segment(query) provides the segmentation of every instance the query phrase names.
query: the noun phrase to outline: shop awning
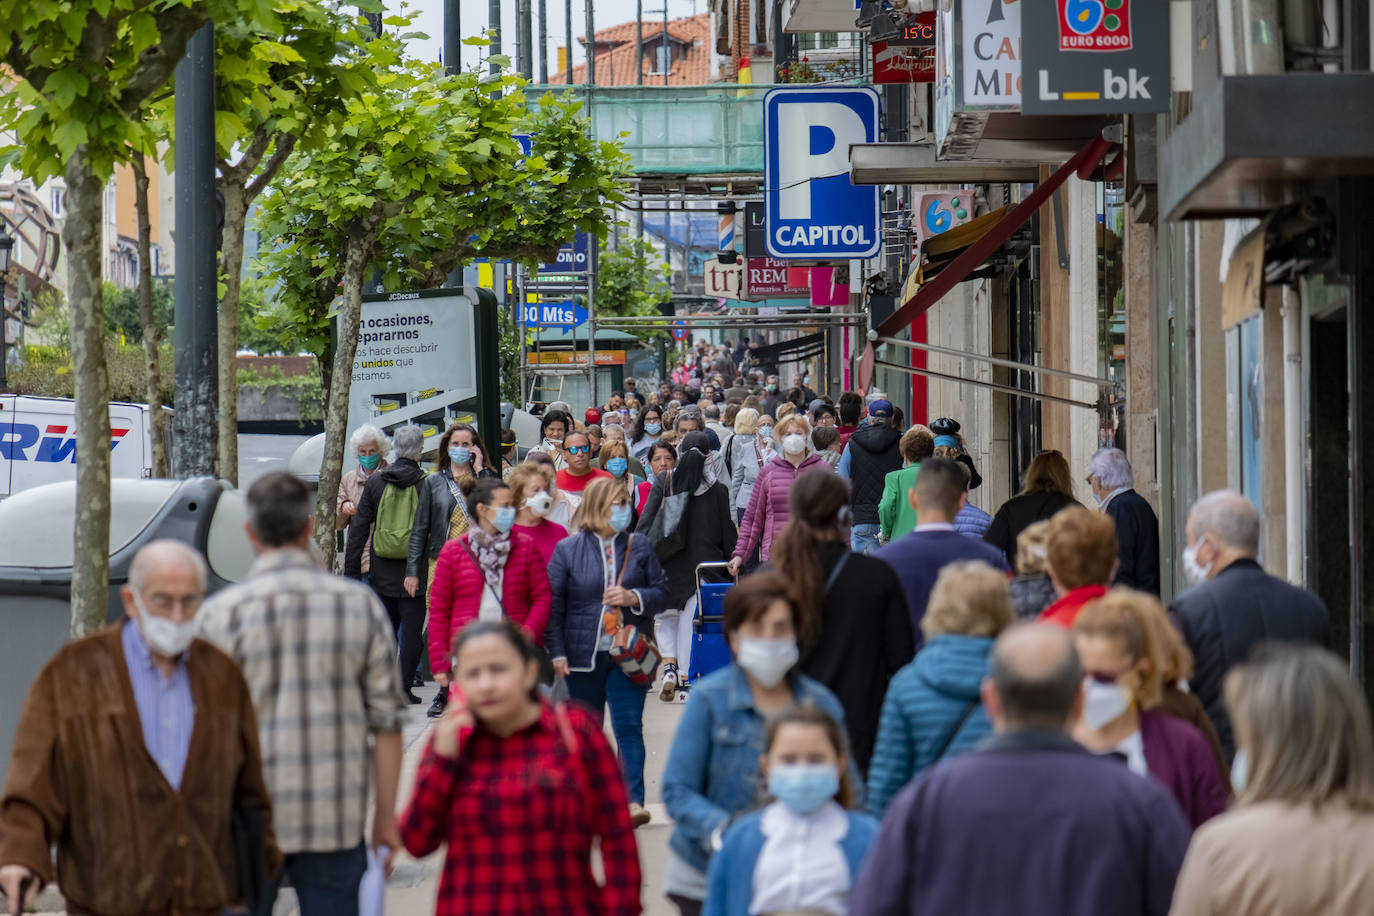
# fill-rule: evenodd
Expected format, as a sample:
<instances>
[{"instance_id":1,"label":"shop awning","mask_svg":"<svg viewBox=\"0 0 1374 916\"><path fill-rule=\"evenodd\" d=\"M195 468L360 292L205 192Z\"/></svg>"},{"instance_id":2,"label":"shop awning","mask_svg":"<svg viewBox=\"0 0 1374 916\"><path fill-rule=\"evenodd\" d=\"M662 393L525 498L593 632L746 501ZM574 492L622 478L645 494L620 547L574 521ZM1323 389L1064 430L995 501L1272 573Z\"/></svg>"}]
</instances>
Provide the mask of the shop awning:
<instances>
[{"instance_id":1,"label":"shop awning","mask_svg":"<svg viewBox=\"0 0 1374 916\"><path fill-rule=\"evenodd\" d=\"M904 290L903 304L876 329L879 337L893 337L938 301L977 268L1039 209L1070 175L1077 173L1085 178L1095 168L1111 145L1110 141L1099 135L1088 143L1013 209L996 220L980 225L981 234L974 243L965 245L951 262L907 297ZM959 228L967 230L972 223Z\"/></svg>"},{"instance_id":2,"label":"shop awning","mask_svg":"<svg viewBox=\"0 0 1374 916\"><path fill-rule=\"evenodd\" d=\"M955 261L959 255L993 229L1006 215L1008 209L1004 207L986 214L938 235L925 239L904 285L901 301L905 303L911 300L922 286L931 282Z\"/></svg>"}]
</instances>

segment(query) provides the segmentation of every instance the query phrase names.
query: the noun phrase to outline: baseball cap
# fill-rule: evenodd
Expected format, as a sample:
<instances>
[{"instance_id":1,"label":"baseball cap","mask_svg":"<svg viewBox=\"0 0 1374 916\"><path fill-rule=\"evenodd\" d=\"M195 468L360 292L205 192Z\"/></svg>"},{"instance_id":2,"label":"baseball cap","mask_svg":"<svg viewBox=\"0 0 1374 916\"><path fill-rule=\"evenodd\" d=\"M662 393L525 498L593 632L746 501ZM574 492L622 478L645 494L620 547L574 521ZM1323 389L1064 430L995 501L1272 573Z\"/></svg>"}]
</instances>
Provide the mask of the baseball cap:
<instances>
[{"instance_id":1,"label":"baseball cap","mask_svg":"<svg viewBox=\"0 0 1374 916\"><path fill-rule=\"evenodd\" d=\"M891 402L885 399L878 399L871 402L868 406L868 415L876 417L889 417L893 416L893 406Z\"/></svg>"}]
</instances>

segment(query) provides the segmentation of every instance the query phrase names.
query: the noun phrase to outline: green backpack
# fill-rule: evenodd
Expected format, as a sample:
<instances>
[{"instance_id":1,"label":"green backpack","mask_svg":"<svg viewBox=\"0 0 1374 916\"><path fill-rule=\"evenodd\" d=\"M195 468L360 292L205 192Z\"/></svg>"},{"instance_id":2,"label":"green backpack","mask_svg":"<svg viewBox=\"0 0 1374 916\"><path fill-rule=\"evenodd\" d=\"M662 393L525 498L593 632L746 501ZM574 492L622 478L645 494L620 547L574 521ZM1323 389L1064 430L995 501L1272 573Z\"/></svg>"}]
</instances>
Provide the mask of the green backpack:
<instances>
[{"instance_id":1,"label":"green backpack","mask_svg":"<svg viewBox=\"0 0 1374 916\"><path fill-rule=\"evenodd\" d=\"M404 559L408 557L410 539L419 499L419 485L402 488L388 482L380 499L372 535L372 549L378 557L393 559Z\"/></svg>"}]
</instances>

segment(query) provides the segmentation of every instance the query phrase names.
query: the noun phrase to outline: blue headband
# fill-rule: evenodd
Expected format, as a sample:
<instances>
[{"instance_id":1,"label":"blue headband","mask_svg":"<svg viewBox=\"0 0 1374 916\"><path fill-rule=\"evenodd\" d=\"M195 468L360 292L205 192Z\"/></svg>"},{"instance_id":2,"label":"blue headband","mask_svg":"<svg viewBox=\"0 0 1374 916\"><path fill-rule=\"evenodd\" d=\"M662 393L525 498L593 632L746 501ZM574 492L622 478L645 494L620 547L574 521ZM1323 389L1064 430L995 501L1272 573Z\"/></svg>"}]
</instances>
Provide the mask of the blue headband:
<instances>
[{"instance_id":1,"label":"blue headband","mask_svg":"<svg viewBox=\"0 0 1374 916\"><path fill-rule=\"evenodd\" d=\"M959 447L959 442L954 436L946 435L940 435L935 437L934 442L934 446L939 447L950 447L955 448Z\"/></svg>"}]
</instances>

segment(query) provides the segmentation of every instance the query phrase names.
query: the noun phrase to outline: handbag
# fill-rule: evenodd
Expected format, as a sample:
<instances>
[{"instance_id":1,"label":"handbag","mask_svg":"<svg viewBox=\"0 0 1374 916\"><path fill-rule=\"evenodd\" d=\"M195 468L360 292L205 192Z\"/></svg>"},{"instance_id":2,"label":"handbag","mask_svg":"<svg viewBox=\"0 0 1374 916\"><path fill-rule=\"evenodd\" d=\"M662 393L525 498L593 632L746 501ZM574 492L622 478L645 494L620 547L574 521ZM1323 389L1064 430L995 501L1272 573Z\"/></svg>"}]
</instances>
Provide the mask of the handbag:
<instances>
[{"instance_id":1,"label":"handbag","mask_svg":"<svg viewBox=\"0 0 1374 916\"><path fill-rule=\"evenodd\" d=\"M610 657L627 677L637 686L647 688L653 684L662 656L653 640L636 626L624 623L623 613L618 613L619 621L609 653ZM630 562L634 535L630 534L627 542L625 556L616 584L619 588Z\"/></svg>"},{"instance_id":2,"label":"handbag","mask_svg":"<svg viewBox=\"0 0 1374 916\"><path fill-rule=\"evenodd\" d=\"M665 562L683 550L686 544L686 533L682 523L691 493L674 493L672 487L672 471L664 471L667 494L661 500L658 510L649 526L648 537L660 562Z\"/></svg>"}]
</instances>

